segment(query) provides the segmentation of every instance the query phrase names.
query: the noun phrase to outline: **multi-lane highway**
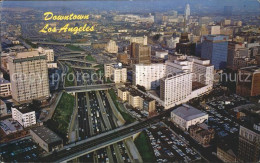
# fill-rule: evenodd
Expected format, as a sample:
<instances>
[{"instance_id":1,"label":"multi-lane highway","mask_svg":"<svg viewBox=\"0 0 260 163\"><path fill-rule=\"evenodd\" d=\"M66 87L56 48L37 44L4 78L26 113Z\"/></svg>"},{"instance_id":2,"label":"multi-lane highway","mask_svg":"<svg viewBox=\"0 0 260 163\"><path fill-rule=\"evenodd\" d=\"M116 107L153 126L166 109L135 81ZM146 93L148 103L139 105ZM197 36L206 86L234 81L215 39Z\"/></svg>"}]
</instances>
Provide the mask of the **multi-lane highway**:
<instances>
[{"instance_id":1,"label":"multi-lane highway","mask_svg":"<svg viewBox=\"0 0 260 163\"><path fill-rule=\"evenodd\" d=\"M101 134L95 137L90 138L86 140L78 142L76 144L62 150L53 153L40 159L39 161L50 161L54 162L59 161L67 161L76 157L81 156L93 151L95 149L101 148L108 145L112 144L114 142L118 142L118 141L126 138L136 133L141 131L152 124L153 124L160 121L163 117L166 117L170 115L170 113L173 109L173 108L163 112L159 115L137 123L132 124L116 129L106 133Z\"/></svg>"}]
</instances>

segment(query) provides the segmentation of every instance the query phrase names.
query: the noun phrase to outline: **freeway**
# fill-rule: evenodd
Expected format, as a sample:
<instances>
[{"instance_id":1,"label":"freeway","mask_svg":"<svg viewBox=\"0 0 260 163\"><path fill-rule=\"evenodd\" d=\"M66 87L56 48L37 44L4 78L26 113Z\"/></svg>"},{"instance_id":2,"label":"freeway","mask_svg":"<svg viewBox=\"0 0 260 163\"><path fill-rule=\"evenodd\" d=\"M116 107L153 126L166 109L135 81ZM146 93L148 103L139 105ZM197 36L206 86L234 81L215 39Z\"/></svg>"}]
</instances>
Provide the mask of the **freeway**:
<instances>
[{"instance_id":1,"label":"freeway","mask_svg":"<svg viewBox=\"0 0 260 163\"><path fill-rule=\"evenodd\" d=\"M172 108L165 111L158 115L138 123L134 123L111 131L106 133L101 134L95 137L90 138L86 140L81 141L74 145L69 148L66 148L62 150L55 152L52 153L46 156L39 159L38 161L45 162L54 162L69 161L69 160L74 158L88 153L92 151L94 150L92 149L103 147L110 144L114 142L118 142L119 139L123 139L141 131L152 124L159 122L162 118L170 115L170 112L175 108Z\"/></svg>"}]
</instances>

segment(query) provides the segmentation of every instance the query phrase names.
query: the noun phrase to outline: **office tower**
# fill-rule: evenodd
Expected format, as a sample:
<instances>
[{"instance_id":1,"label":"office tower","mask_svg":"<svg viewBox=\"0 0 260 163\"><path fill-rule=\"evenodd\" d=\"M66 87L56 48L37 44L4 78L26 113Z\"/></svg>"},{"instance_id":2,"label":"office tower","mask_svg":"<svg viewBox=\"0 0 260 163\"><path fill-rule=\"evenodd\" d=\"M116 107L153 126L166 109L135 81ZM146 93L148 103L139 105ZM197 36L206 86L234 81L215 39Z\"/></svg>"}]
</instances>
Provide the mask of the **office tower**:
<instances>
[{"instance_id":1,"label":"office tower","mask_svg":"<svg viewBox=\"0 0 260 163\"><path fill-rule=\"evenodd\" d=\"M165 104L165 106L172 106L180 104L187 101L188 96L191 94L192 90L192 73L180 72L179 73L173 74L170 76L165 77L161 79L160 80L160 96L161 100L163 100Z\"/></svg>"},{"instance_id":2,"label":"office tower","mask_svg":"<svg viewBox=\"0 0 260 163\"><path fill-rule=\"evenodd\" d=\"M148 45L147 44L148 39L147 36L142 36L144 37L131 37L129 41L131 42L129 43L136 43L144 45Z\"/></svg>"},{"instance_id":3,"label":"office tower","mask_svg":"<svg viewBox=\"0 0 260 163\"><path fill-rule=\"evenodd\" d=\"M190 15L190 5L188 4L186 4L185 11L185 18L187 21Z\"/></svg>"},{"instance_id":4,"label":"office tower","mask_svg":"<svg viewBox=\"0 0 260 163\"><path fill-rule=\"evenodd\" d=\"M232 10L233 10L232 6L224 6L224 16L232 16Z\"/></svg>"},{"instance_id":5,"label":"office tower","mask_svg":"<svg viewBox=\"0 0 260 163\"><path fill-rule=\"evenodd\" d=\"M204 59L207 59L211 61L211 64L213 64L216 70L217 69L225 69L226 67L227 62L228 44L228 36L220 35L206 35L208 36L203 36L202 41L201 57Z\"/></svg>"},{"instance_id":6,"label":"office tower","mask_svg":"<svg viewBox=\"0 0 260 163\"><path fill-rule=\"evenodd\" d=\"M39 52L37 51L29 51L27 52L23 52L15 54L17 55L12 55L8 57L8 63L10 71L11 85L12 96L15 101L23 103L23 102L27 102L32 100L35 99L43 100L48 98L50 93L49 92L48 72L47 67L47 59L46 55L39 54Z\"/></svg>"},{"instance_id":7,"label":"office tower","mask_svg":"<svg viewBox=\"0 0 260 163\"><path fill-rule=\"evenodd\" d=\"M118 64L105 64L104 68L105 76L105 77L110 79L112 81L116 83L125 82L126 82L127 78L127 69L122 67L122 65Z\"/></svg>"},{"instance_id":8,"label":"office tower","mask_svg":"<svg viewBox=\"0 0 260 163\"><path fill-rule=\"evenodd\" d=\"M248 96L246 97L252 96L256 96L260 95L260 67L256 66L252 66L248 67L242 68L238 70L238 77L237 82L236 93L242 96Z\"/></svg>"},{"instance_id":9,"label":"office tower","mask_svg":"<svg viewBox=\"0 0 260 163\"><path fill-rule=\"evenodd\" d=\"M239 136L238 155L238 161L241 162L259 162L260 160L260 123L256 123L252 124L252 123L245 126L240 126Z\"/></svg>"},{"instance_id":10,"label":"office tower","mask_svg":"<svg viewBox=\"0 0 260 163\"><path fill-rule=\"evenodd\" d=\"M131 46L131 59L132 59L134 63L139 64L144 63L142 64L147 64L151 63L151 47L147 45L143 45L136 43L132 43Z\"/></svg>"}]
</instances>

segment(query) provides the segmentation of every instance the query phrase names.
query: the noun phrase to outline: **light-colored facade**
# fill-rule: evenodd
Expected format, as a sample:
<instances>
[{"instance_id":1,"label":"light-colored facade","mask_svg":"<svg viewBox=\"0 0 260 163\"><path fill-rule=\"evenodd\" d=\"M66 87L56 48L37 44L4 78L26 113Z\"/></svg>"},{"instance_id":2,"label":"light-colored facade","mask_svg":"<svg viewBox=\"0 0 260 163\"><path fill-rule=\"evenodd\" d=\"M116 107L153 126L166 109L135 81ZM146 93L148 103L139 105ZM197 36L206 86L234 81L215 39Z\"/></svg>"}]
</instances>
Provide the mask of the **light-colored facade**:
<instances>
[{"instance_id":1,"label":"light-colored facade","mask_svg":"<svg viewBox=\"0 0 260 163\"><path fill-rule=\"evenodd\" d=\"M147 40L148 40L147 36L142 36L144 37L131 37L130 39L130 43L136 43L144 45L147 45Z\"/></svg>"},{"instance_id":2,"label":"light-colored facade","mask_svg":"<svg viewBox=\"0 0 260 163\"><path fill-rule=\"evenodd\" d=\"M188 130L190 126L202 123L206 120L208 120L208 114L205 113L191 106L184 104L183 105L177 108L171 112L171 121L177 125L183 130Z\"/></svg>"},{"instance_id":3,"label":"light-colored facade","mask_svg":"<svg viewBox=\"0 0 260 163\"><path fill-rule=\"evenodd\" d=\"M24 127L28 127L33 125L36 124L36 118L35 111L28 110L28 108L24 108L19 106L15 107L11 107L12 114L12 118L17 121Z\"/></svg>"},{"instance_id":4,"label":"light-colored facade","mask_svg":"<svg viewBox=\"0 0 260 163\"><path fill-rule=\"evenodd\" d=\"M117 64L105 64L104 68L105 72L105 77L110 79L112 81L116 83L120 83L128 81L127 80L127 68L121 68L123 67Z\"/></svg>"},{"instance_id":5,"label":"light-colored facade","mask_svg":"<svg viewBox=\"0 0 260 163\"><path fill-rule=\"evenodd\" d=\"M190 73L180 73L170 77L166 77L160 80L160 98L164 101L164 105L168 107L171 107L180 104L189 100L189 95L191 94L192 90L192 74Z\"/></svg>"},{"instance_id":6,"label":"light-colored facade","mask_svg":"<svg viewBox=\"0 0 260 163\"><path fill-rule=\"evenodd\" d=\"M105 50L106 49L107 52L110 53L118 53L118 47L115 41L111 40L107 43Z\"/></svg>"},{"instance_id":7,"label":"light-colored facade","mask_svg":"<svg viewBox=\"0 0 260 163\"><path fill-rule=\"evenodd\" d=\"M6 103L2 100L0 98L0 117L7 115L7 107Z\"/></svg>"},{"instance_id":8,"label":"light-colored facade","mask_svg":"<svg viewBox=\"0 0 260 163\"><path fill-rule=\"evenodd\" d=\"M0 77L0 96L4 97L12 95L11 94L11 82L8 81L3 78Z\"/></svg>"},{"instance_id":9,"label":"light-colored facade","mask_svg":"<svg viewBox=\"0 0 260 163\"><path fill-rule=\"evenodd\" d=\"M8 61L10 71L12 96L14 100L20 103L26 102L35 99L46 99L48 98L50 93L49 90L48 73L47 64L47 60L46 55L42 55L37 52L39 51L27 51L29 52L25 52L17 53L17 54L13 56L9 56Z\"/></svg>"},{"instance_id":10,"label":"light-colored facade","mask_svg":"<svg viewBox=\"0 0 260 163\"><path fill-rule=\"evenodd\" d=\"M129 97L129 93L126 89L122 88L118 88L118 97L123 101L127 101Z\"/></svg>"},{"instance_id":11,"label":"light-colored facade","mask_svg":"<svg viewBox=\"0 0 260 163\"><path fill-rule=\"evenodd\" d=\"M47 57L47 62L54 62L54 50L52 49L45 48L39 47L38 50L39 53L42 54L46 55Z\"/></svg>"},{"instance_id":12,"label":"light-colored facade","mask_svg":"<svg viewBox=\"0 0 260 163\"><path fill-rule=\"evenodd\" d=\"M160 79L164 77L166 68L165 64L136 64L135 66L134 64L133 81L134 85L138 85L143 86L148 90L150 89L154 89L159 86L160 82Z\"/></svg>"},{"instance_id":13,"label":"light-colored facade","mask_svg":"<svg viewBox=\"0 0 260 163\"><path fill-rule=\"evenodd\" d=\"M156 51L155 53L156 57L164 59L167 59L168 57L168 51Z\"/></svg>"}]
</instances>

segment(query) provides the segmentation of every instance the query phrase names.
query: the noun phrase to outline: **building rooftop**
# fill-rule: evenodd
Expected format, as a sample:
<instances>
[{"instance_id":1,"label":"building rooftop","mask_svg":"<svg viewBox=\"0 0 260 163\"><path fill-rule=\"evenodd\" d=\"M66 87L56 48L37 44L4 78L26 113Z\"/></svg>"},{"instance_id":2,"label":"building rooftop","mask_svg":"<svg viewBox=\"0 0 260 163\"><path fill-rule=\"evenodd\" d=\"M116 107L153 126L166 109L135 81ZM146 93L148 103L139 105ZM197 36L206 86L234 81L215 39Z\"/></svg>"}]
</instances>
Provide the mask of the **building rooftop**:
<instances>
[{"instance_id":1,"label":"building rooftop","mask_svg":"<svg viewBox=\"0 0 260 163\"><path fill-rule=\"evenodd\" d=\"M5 84L10 83L10 81L6 80L5 79L0 77L0 84Z\"/></svg>"},{"instance_id":2,"label":"building rooftop","mask_svg":"<svg viewBox=\"0 0 260 163\"><path fill-rule=\"evenodd\" d=\"M248 66L250 67L246 67L239 69L242 70L243 70L251 72L260 72L260 67L258 66Z\"/></svg>"},{"instance_id":3,"label":"building rooftop","mask_svg":"<svg viewBox=\"0 0 260 163\"><path fill-rule=\"evenodd\" d=\"M187 121L203 116L207 115L207 114L191 106L184 104L171 112L173 112L173 113L182 118L186 120Z\"/></svg>"},{"instance_id":4,"label":"building rooftop","mask_svg":"<svg viewBox=\"0 0 260 163\"><path fill-rule=\"evenodd\" d=\"M22 113L24 113L22 114L34 111L30 109L28 104L24 104L20 105L12 106L12 108L16 108L18 110Z\"/></svg>"},{"instance_id":5,"label":"building rooftop","mask_svg":"<svg viewBox=\"0 0 260 163\"><path fill-rule=\"evenodd\" d=\"M58 141L62 141L62 139L55 133L48 128L44 126L40 126L36 127L30 130L32 131L38 136L45 142L48 144L50 144Z\"/></svg>"}]
</instances>

